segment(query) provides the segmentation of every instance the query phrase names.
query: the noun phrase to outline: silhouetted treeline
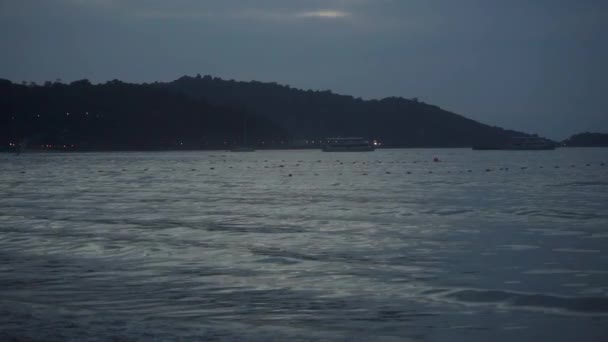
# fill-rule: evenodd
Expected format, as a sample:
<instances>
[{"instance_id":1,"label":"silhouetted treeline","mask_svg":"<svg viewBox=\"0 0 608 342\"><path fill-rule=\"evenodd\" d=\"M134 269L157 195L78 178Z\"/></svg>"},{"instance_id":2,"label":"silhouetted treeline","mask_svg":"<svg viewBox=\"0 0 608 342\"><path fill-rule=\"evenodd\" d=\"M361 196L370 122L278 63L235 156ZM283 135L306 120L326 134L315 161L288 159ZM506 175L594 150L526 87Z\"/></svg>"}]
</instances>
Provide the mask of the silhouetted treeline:
<instances>
[{"instance_id":1,"label":"silhouetted treeline","mask_svg":"<svg viewBox=\"0 0 608 342\"><path fill-rule=\"evenodd\" d=\"M565 146L580 147L608 147L608 133L592 133L586 132L584 133L576 134L562 142Z\"/></svg>"},{"instance_id":2,"label":"silhouetted treeline","mask_svg":"<svg viewBox=\"0 0 608 342\"><path fill-rule=\"evenodd\" d=\"M393 98L367 101L326 91L305 91L272 83L231 81L199 75L195 77L185 76L170 83L130 84L116 80L95 86L85 79L67 84L59 82L47 82L43 85L13 83L0 79L0 142L5 149L10 143L26 142L30 148L50 145L54 148L93 149L176 149L220 148L244 143L245 121L247 128L247 142L258 147L285 147L296 141L318 140L332 136L360 136L378 140L386 146L401 147L467 147L477 144L499 144L520 133L486 125L413 99Z\"/></svg>"},{"instance_id":3,"label":"silhouetted treeline","mask_svg":"<svg viewBox=\"0 0 608 342\"><path fill-rule=\"evenodd\" d=\"M219 148L243 143L244 123L248 126L248 134L252 140L267 139L278 141L287 139L285 133L277 126L264 119L249 116L244 110L212 105L201 99L197 99L156 86L132 84L115 81L93 85L85 79L68 84L46 82L43 86L13 84L5 80L0 80L0 133L2 146L24 142L31 148L43 147L92 150L103 149L127 150L138 149L186 149Z\"/></svg>"},{"instance_id":4,"label":"silhouetted treeline","mask_svg":"<svg viewBox=\"0 0 608 342\"><path fill-rule=\"evenodd\" d=\"M159 87L172 89L178 92L219 105L237 105L254 115L266 118L286 129L292 139L324 138L330 136L360 136L377 139L389 146L412 147L469 147L475 144L503 144L512 136L525 134L486 125L414 99L394 98L387 98L380 100L364 100L350 96L334 94L330 91L305 91L274 83L250 82L242 82L197 75L193 77L184 76L177 80L169 83L156 83Z\"/></svg>"}]
</instances>

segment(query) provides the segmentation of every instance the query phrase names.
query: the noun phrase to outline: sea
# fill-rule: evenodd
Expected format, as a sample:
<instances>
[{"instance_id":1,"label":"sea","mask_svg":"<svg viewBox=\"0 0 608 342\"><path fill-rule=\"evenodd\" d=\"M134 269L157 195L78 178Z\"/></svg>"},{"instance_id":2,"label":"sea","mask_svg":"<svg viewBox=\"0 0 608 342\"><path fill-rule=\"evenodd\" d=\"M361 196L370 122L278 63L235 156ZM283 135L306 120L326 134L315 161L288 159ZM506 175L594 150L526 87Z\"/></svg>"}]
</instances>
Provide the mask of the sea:
<instances>
[{"instance_id":1,"label":"sea","mask_svg":"<svg viewBox=\"0 0 608 342\"><path fill-rule=\"evenodd\" d=\"M554 151L475 151L468 149L384 149L366 153L328 153L309 150L240 152L206 151L83 153L29 153L0 155L0 341L608 341L608 148L560 148Z\"/></svg>"}]
</instances>

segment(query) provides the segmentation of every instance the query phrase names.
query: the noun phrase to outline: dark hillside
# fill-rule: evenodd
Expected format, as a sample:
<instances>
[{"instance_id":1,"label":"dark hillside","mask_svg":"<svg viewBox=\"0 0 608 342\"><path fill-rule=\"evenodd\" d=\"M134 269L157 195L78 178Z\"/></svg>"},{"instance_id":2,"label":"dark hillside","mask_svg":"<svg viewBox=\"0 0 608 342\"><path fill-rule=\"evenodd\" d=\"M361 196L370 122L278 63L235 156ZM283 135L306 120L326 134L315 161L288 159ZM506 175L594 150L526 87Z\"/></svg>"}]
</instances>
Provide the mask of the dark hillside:
<instances>
[{"instance_id":1,"label":"dark hillside","mask_svg":"<svg viewBox=\"0 0 608 342\"><path fill-rule=\"evenodd\" d=\"M268 119L280 126L284 127L293 139L323 138L330 136L361 136L379 139L387 145L409 147L425 146L442 147L466 147L475 144L498 144L515 135L524 134L485 125L462 116L422 102L400 98L389 98L367 101L349 96L335 94L330 91L301 90L273 83L251 82L241 82L199 75L195 77L184 76L174 82L154 84L160 87L170 89L213 104L223 106L228 105L243 108L254 115Z\"/></svg>"},{"instance_id":2,"label":"dark hillside","mask_svg":"<svg viewBox=\"0 0 608 342\"><path fill-rule=\"evenodd\" d=\"M44 86L28 86L14 84L8 81L0 81L0 137L2 146L24 141L32 148L49 145L81 149L173 149L178 148L193 149L223 147L243 142L243 123L247 120L249 134L252 140L266 139L279 140L287 138L280 128L263 119L252 117L243 111L209 104L204 101L157 87L112 81L104 84L94 85L83 79L70 84L52 83L47 82Z\"/></svg>"}]
</instances>

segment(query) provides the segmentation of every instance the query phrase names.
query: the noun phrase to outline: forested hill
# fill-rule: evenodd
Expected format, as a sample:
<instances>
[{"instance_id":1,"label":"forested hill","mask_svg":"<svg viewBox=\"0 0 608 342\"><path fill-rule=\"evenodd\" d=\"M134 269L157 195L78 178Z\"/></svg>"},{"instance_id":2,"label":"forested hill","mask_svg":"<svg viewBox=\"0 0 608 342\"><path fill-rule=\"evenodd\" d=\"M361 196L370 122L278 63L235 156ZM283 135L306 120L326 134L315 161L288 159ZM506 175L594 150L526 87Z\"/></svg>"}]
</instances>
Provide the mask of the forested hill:
<instances>
[{"instance_id":1,"label":"forested hill","mask_svg":"<svg viewBox=\"0 0 608 342\"><path fill-rule=\"evenodd\" d=\"M586 132L573 135L561 143L565 146L578 147L608 147L608 133L594 133Z\"/></svg>"},{"instance_id":2,"label":"forested hill","mask_svg":"<svg viewBox=\"0 0 608 342\"><path fill-rule=\"evenodd\" d=\"M389 146L416 147L467 147L477 144L497 145L509 138L520 133L486 125L434 106L413 99L395 98L387 98L380 100L364 100L350 96L340 95L327 91L301 90L274 83L253 82L243 82L198 75L194 77L185 76L168 83L158 83L158 87L164 87L216 105L229 106L240 108L255 116L266 118L286 129L292 139L321 138L331 136L360 136L379 139Z\"/></svg>"},{"instance_id":3,"label":"forested hill","mask_svg":"<svg viewBox=\"0 0 608 342\"><path fill-rule=\"evenodd\" d=\"M58 82L48 82L41 86L16 84L0 79L0 146L5 150L9 145L25 142L28 148L46 148L49 144L51 149L107 150L190 149L220 148L243 143L245 121L249 127L249 139L255 141L266 139L279 141L288 139L285 130L265 119L252 117L241 110L213 105L201 100L155 86L124 83L116 80L94 86L87 79L66 84Z\"/></svg>"},{"instance_id":4,"label":"forested hill","mask_svg":"<svg viewBox=\"0 0 608 342\"><path fill-rule=\"evenodd\" d=\"M497 145L512 136L524 134L485 125L414 99L390 98L379 100L363 100L326 91L305 91L273 83L228 81L208 76L184 77L169 83L133 84L116 80L96 85L84 80L69 83L47 82L43 85L19 84L0 79L0 145L4 149L11 144L26 142L30 148L50 145L76 149L189 149L222 148L245 143L245 130L248 144L269 148L294 146L308 140L318 140L332 136L359 136L378 140L386 146L397 147L466 147L475 144Z\"/></svg>"}]
</instances>

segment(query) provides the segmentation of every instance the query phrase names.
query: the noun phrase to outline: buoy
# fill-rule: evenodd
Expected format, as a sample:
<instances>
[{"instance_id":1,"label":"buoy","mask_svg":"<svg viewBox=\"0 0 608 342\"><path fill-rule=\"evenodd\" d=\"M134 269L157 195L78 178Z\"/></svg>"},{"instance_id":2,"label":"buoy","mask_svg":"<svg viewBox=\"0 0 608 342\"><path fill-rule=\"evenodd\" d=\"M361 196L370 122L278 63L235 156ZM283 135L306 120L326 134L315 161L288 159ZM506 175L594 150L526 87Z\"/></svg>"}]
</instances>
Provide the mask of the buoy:
<instances>
[{"instance_id":1,"label":"buoy","mask_svg":"<svg viewBox=\"0 0 608 342\"><path fill-rule=\"evenodd\" d=\"M213 170L216 168L212 167L209 169Z\"/></svg>"},{"instance_id":2,"label":"buoy","mask_svg":"<svg viewBox=\"0 0 608 342\"><path fill-rule=\"evenodd\" d=\"M386 170L386 174L391 174L391 172L387 171Z\"/></svg>"},{"instance_id":3,"label":"buoy","mask_svg":"<svg viewBox=\"0 0 608 342\"><path fill-rule=\"evenodd\" d=\"M440 162L439 158L436 157L432 160L435 162Z\"/></svg>"},{"instance_id":4,"label":"buoy","mask_svg":"<svg viewBox=\"0 0 608 342\"><path fill-rule=\"evenodd\" d=\"M292 176L291 172L290 174L288 174L289 177L293 177Z\"/></svg>"}]
</instances>

